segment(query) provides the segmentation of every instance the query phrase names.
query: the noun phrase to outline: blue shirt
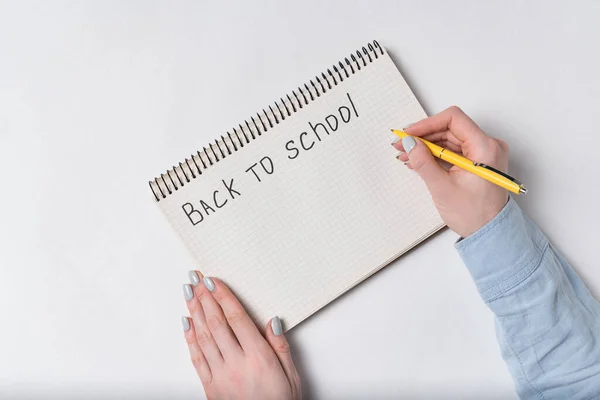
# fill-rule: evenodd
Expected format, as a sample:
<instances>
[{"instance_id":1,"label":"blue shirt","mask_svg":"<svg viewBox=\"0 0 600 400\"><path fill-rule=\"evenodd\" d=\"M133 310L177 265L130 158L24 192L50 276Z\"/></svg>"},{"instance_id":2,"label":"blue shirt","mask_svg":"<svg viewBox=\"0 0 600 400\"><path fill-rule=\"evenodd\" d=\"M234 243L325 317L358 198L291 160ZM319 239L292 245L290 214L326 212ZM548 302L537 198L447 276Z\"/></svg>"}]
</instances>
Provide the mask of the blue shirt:
<instances>
[{"instance_id":1,"label":"blue shirt","mask_svg":"<svg viewBox=\"0 0 600 400\"><path fill-rule=\"evenodd\" d=\"M600 303L595 299L569 264L538 227L527 216L511 198L504 209L491 221L475 233L457 243L456 248L471 274L482 298L495 315L495 328L502 355L514 380L517 392L521 399L600 399Z\"/></svg>"}]
</instances>

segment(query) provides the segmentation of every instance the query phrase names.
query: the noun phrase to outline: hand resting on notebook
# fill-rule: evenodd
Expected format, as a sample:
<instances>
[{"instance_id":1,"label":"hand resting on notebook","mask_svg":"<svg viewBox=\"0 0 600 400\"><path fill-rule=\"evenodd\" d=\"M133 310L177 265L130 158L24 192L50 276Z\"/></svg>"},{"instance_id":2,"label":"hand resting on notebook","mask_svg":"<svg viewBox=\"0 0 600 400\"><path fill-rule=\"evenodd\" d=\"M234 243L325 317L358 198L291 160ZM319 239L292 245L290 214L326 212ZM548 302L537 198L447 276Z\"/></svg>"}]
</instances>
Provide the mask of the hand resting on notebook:
<instances>
[{"instance_id":1,"label":"hand resting on notebook","mask_svg":"<svg viewBox=\"0 0 600 400\"><path fill-rule=\"evenodd\" d=\"M191 318L186 317L182 319L184 334L193 364L209 399L301 399L300 380L292 359L288 343L284 336L280 320L276 317L269 322L266 328L266 339L261 334L237 299L222 281L214 278L204 277L199 271L189 271L190 284L183 284L184 295Z\"/></svg>"}]
</instances>

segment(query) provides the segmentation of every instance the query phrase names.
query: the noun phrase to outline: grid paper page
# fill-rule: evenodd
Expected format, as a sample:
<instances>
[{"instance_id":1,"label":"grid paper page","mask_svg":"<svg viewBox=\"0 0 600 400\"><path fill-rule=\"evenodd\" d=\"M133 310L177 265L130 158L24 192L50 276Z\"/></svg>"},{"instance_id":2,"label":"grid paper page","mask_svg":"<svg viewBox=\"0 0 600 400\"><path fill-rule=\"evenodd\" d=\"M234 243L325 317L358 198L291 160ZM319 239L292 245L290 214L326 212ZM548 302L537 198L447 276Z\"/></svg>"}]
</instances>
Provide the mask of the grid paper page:
<instances>
[{"instance_id":1,"label":"grid paper page","mask_svg":"<svg viewBox=\"0 0 600 400\"><path fill-rule=\"evenodd\" d=\"M239 150L209 168L199 177L163 200L159 204L196 259L198 268L204 275L221 278L239 298L257 324L263 329L270 318L278 315L289 329L441 228L443 224L424 185L417 175L395 158L397 152L390 144L394 138L390 131L427 116L387 54L350 77ZM200 200L210 207L204 210ZM186 215L193 208L199 212Z\"/></svg>"}]
</instances>

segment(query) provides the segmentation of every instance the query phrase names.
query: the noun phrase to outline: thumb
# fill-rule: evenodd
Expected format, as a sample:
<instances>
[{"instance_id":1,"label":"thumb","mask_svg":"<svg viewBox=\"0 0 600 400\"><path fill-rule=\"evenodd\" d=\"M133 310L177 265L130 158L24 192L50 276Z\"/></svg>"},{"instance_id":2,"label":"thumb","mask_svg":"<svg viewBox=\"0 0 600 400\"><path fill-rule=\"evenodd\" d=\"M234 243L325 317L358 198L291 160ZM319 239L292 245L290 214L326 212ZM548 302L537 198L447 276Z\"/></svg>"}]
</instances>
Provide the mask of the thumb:
<instances>
[{"instance_id":1,"label":"thumb","mask_svg":"<svg viewBox=\"0 0 600 400\"><path fill-rule=\"evenodd\" d=\"M292 382L298 382L299 378L294 364L292 358L289 344L283 333L281 319L276 316L268 323L266 331L266 338L279 360L288 378Z\"/></svg>"},{"instance_id":2,"label":"thumb","mask_svg":"<svg viewBox=\"0 0 600 400\"><path fill-rule=\"evenodd\" d=\"M437 190L441 185L445 185L447 182L449 177L447 172L440 166L424 143L420 140L416 139L411 136L407 136L402 139L402 144L408 156L411 166L420 176L426 184L431 192Z\"/></svg>"}]
</instances>

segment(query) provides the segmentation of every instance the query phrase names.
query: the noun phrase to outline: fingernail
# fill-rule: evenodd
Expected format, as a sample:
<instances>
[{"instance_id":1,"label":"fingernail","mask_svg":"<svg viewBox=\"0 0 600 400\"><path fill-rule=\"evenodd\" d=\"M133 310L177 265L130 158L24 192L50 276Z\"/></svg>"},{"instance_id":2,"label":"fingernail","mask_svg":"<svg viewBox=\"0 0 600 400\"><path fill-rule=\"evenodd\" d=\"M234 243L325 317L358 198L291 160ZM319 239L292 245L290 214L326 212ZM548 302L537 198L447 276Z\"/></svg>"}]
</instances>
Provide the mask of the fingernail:
<instances>
[{"instance_id":1,"label":"fingernail","mask_svg":"<svg viewBox=\"0 0 600 400\"><path fill-rule=\"evenodd\" d=\"M402 140L402 144L406 152L406 153L410 153L411 150L415 147L416 143L415 139L413 137L409 136L405 136Z\"/></svg>"},{"instance_id":2,"label":"fingernail","mask_svg":"<svg viewBox=\"0 0 600 400\"><path fill-rule=\"evenodd\" d=\"M403 131L404 130L408 128L413 125L415 124L413 123L409 123L409 124L403 127Z\"/></svg>"},{"instance_id":3,"label":"fingernail","mask_svg":"<svg viewBox=\"0 0 600 400\"><path fill-rule=\"evenodd\" d=\"M193 291L192 286L188 284L184 284L183 286L183 290L185 299L189 301L190 300L193 298Z\"/></svg>"},{"instance_id":4,"label":"fingernail","mask_svg":"<svg viewBox=\"0 0 600 400\"><path fill-rule=\"evenodd\" d=\"M271 324L272 330L274 334L274 335L278 336L282 334L283 330L282 331L282 326L281 321L279 317L276 316L272 319Z\"/></svg>"},{"instance_id":5,"label":"fingernail","mask_svg":"<svg viewBox=\"0 0 600 400\"><path fill-rule=\"evenodd\" d=\"M191 283L193 286L197 286L200 282L200 279L196 271L192 270L191 269L188 273L189 278Z\"/></svg>"},{"instance_id":6,"label":"fingernail","mask_svg":"<svg viewBox=\"0 0 600 400\"><path fill-rule=\"evenodd\" d=\"M190 323L188 318L186 317L182 317L182 320L181 320L184 332L186 332L190 330Z\"/></svg>"},{"instance_id":7,"label":"fingernail","mask_svg":"<svg viewBox=\"0 0 600 400\"><path fill-rule=\"evenodd\" d=\"M213 282L211 278L207 277L203 277L203 282L206 288L211 292L213 292L215 288L214 282Z\"/></svg>"},{"instance_id":8,"label":"fingernail","mask_svg":"<svg viewBox=\"0 0 600 400\"><path fill-rule=\"evenodd\" d=\"M392 143L390 144L392 145L396 144L400 139L399 137L396 137Z\"/></svg>"}]
</instances>

